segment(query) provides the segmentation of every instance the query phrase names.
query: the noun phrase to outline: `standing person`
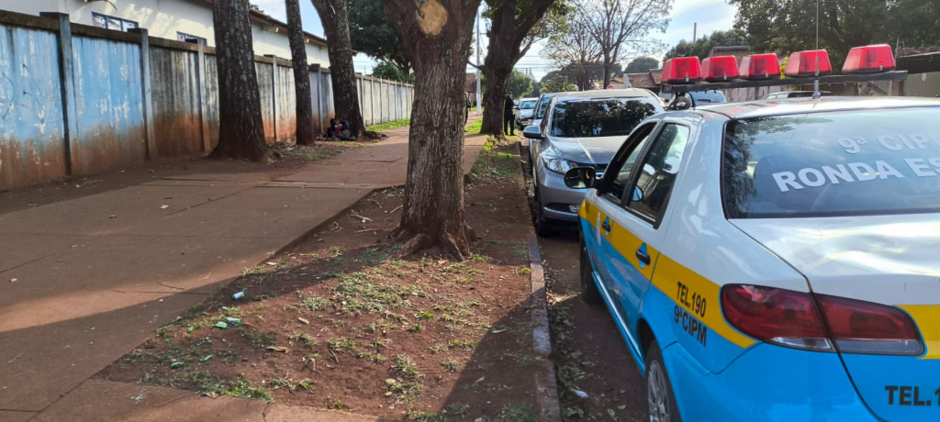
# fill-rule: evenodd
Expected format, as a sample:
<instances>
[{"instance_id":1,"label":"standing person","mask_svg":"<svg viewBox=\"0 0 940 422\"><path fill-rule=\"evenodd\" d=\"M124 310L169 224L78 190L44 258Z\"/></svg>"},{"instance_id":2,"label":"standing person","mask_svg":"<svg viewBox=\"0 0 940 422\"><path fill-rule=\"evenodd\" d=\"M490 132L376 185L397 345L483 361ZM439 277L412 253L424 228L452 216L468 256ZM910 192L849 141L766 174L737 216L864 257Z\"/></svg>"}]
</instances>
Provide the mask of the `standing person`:
<instances>
[{"instance_id":1,"label":"standing person","mask_svg":"<svg viewBox=\"0 0 940 422\"><path fill-rule=\"evenodd\" d=\"M514 132L515 128L514 120L515 120L513 111L514 107L514 103L511 96L507 94L505 102L504 111L504 134L508 136L514 136Z\"/></svg>"}]
</instances>

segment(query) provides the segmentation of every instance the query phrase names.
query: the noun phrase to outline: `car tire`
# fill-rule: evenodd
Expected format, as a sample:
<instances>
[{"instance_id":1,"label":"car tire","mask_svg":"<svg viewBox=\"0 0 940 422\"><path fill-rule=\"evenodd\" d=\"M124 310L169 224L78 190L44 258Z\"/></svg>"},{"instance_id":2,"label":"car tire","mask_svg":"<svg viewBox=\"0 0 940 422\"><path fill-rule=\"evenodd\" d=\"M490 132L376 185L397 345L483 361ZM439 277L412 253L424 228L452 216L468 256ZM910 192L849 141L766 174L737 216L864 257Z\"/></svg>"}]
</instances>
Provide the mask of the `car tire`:
<instances>
[{"instance_id":1,"label":"car tire","mask_svg":"<svg viewBox=\"0 0 940 422\"><path fill-rule=\"evenodd\" d=\"M535 217L535 228L538 236L543 237L552 237L557 234L554 225L544 217L543 211L543 206L540 198L539 189L536 180L535 191L536 214Z\"/></svg>"},{"instance_id":2,"label":"car tire","mask_svg":"<svg viewBox=\"0 0 940 422\"><path fill-rule=\"evenodd\" d=\"M579 265L580 269L581 295L584 301L591 305L599 305L603 303L601 295L593 276L593 265L587 250L586 244L582 236L580 244L580 261Z\"/></svg>"},{"instance_id":3,"label":"car tire","mask_svg":"<svg viewBox=\"0 0 940 422\"><path fill-rule=\"evenodd\" d=\"M647 386L647 413L651 422L682 422L676 403L674 394L668 374L666 370L658 342L654 340L647 349L645 362Z\"/></svg>"}]
</instances>

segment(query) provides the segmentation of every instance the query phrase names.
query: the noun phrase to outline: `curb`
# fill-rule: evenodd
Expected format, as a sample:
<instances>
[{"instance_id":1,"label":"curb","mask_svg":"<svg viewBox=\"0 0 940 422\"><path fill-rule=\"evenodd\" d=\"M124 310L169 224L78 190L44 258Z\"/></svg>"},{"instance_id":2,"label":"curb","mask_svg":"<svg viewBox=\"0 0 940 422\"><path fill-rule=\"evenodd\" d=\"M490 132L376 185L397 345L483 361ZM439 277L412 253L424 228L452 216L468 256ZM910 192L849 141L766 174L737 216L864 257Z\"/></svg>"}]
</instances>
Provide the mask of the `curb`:
<instances>
[{"instance_id":1,"label":"curb","mask_svg":"<svg viewBox=\"0 0 940 422\"><path fill-rule=\"evenodd\" d=\"M527 234L531 287L532 308L531 312L533 325L532 333L534 351L542 358L539 365L535 367L535 381L537 392L536 398L540 408L540 421L547 422L562 422L560 403L557 388L555 366L551 359L552 349L547 306L547 294L541 254L537 236L533 227L529 224ZM520 175L525 200L525 208L529 209L528 198L525 189L525 166L522 160L522 143L517 143L519 150L520 166L522 171Z\"/></svg>"}]
</instances>

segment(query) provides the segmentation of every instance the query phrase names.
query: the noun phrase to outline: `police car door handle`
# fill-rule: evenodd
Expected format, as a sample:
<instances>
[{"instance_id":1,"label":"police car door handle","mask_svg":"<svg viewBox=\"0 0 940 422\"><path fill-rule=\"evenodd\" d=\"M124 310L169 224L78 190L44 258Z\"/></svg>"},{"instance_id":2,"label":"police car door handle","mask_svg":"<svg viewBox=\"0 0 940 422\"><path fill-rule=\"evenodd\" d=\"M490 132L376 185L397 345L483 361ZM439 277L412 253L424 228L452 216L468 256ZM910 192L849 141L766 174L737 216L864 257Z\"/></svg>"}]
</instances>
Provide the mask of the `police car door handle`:
<instances>
[{"instance_id":1,"label":"police car door handle","mask_svg":"<svg viewBox=\"0 0 940 422\"><path fill-rule=\"evenodd\" d=\"M638 249L636 252L636 256L638 260L646 265L650 265L651 261L649 254L642 251L642 250Z\"/></svg>"},{"instance_id":2,"label":"police car door handle","mask_svg":"<svg viewBox=\"0 0 940 422\"><path fill-rule=\"evenodd\" d=\"M602 229L606 232L604 233L609 233L611 230L611 226L609 222L610 221L604 221L602 224Z\"/></svg>"}]
</instances>

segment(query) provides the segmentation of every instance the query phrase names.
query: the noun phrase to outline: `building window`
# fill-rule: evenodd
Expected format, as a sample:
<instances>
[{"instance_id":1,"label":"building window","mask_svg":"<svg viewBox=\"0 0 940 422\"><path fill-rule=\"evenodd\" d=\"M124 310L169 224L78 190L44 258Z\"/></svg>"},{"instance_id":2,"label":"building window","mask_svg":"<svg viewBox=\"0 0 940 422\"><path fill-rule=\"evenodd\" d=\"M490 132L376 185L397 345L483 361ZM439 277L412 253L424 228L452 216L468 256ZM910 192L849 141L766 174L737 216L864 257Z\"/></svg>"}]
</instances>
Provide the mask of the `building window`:
<instances>
[{"instance_id":1,"label":"building window","mask_svg":"<svg viewBox=\"0 0 940 422\"><path fill-rule=\"evenodd\" d=\"M187 42L196 43L200 40L201 40L205 43L206 43L206 39L202 37L199 37L194 35L188 34L181 32L177 32L177 36L179 41Z\"/></svg>"},{"instance_id":2,"label":"building window","mask_svg":"<svg viewBox=\"0 0 940 422\"><path fill-rule=\"evenodd\" d=\"M92 12L93 26L96 27L125 32L131 29L136 28L140 25L137 22Z\"/></svg>"}]
</instances>

